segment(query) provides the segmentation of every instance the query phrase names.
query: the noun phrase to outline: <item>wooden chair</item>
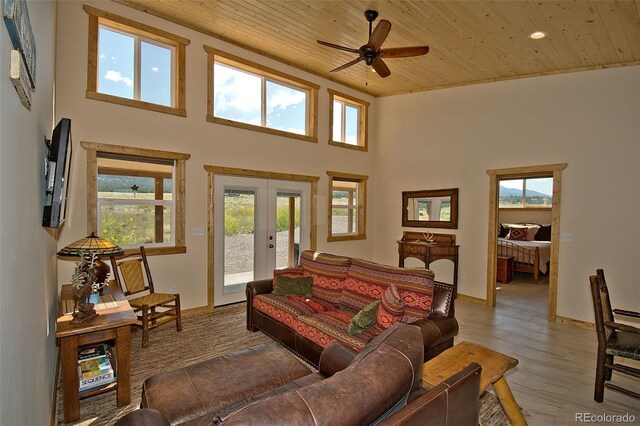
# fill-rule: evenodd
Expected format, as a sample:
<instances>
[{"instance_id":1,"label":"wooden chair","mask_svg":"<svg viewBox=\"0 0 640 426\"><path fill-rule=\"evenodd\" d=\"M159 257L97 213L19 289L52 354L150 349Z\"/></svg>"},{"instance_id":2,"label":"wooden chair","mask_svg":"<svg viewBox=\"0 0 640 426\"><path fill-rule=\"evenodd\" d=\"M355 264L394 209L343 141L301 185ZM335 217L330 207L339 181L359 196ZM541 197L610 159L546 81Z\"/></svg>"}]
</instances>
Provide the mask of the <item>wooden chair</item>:
<instances>
[{"instance_id":1,"label":"wooden chair","mask_svg":"<svg viewBox=\"0 0 640 426\"><path fill-rule=\"evenodd\" d=\"M127 255L117 260L114 256L110 256L114 278L126 296L147 291L150 293L128 301L136 313L139 323L134 325L142 328L143 335L142 342L142 347L148 347L149 331L169 321L176 321L176 328L178 332L182 330L179 294L155 293L154 287L144 247L140 246L140 252Z\"/></svg>"},{"instance_id":2,"label":"wooden chair","mask_svg":"<svg viewBox=\"0 0 640 426\"><path fill-rule=\"evenodd\" d=\"M640 399L640 394L607 382L611 380L613 370L636 377L640 377L640 369L614 362L614 356L636 360L640 361L640 328L615 322L614 314L636 318L640 318L640 313L636 312L618 309L612 309L603 269L598 269L595 275L589 277L595 313L595 319L598 343L594 400L598 402L603 401L605 387L622 393Z\"/></svg>"}]
</instances>

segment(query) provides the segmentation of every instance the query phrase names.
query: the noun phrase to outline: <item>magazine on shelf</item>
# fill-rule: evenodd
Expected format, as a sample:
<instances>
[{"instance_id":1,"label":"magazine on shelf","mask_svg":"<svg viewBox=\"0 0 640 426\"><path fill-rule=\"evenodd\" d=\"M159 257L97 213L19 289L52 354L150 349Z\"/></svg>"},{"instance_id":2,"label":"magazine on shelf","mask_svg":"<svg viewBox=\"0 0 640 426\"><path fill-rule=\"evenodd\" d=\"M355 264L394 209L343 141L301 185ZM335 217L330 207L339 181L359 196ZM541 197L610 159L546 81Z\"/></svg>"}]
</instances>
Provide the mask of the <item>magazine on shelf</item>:
<instances>
[{"instance_id":1,"label":"magazine on shelf","mask_svg":"<svg viewBox=\"0 0 640 426\"><path fill-rule=\"evenodd\" d=\"M110 356L110 350L109 345L105 344L99 344L93 346L85 347L80 349L78 355L78 363L80 363L87 360L101 358L106 358Z\"/></svg>"}]
</instances>

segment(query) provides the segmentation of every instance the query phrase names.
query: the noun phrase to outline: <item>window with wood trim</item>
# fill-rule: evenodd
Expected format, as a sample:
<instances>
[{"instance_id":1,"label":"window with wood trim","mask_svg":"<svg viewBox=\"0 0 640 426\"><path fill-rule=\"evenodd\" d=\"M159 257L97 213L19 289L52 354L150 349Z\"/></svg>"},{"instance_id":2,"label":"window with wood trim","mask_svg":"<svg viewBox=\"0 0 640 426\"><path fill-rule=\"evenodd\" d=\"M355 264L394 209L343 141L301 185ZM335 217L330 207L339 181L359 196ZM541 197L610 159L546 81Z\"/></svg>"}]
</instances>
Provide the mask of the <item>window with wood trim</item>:
<instances>
[{"instance_id":1,"label":"window with wood trim","mask_svg":"<svg viewBox=\"0 0 640 426\"><path fill-rule=\"evenodd\" d=\"M328 236L327 241L338 241L362 239L366 239L366 184L368 177L363 175L358 175L328 171L329 183Z\"/></svg>"},{"instance_id":2,"label":"window with wood trim","mask_svg":"<svg viewBox=\"0 0 640 426\"><path fill-rule=\"evenodd\" d=\"M211 122L300 139L317 143L317 94L319 86L300 79L219 51L215 49L205 46L208 53L209 79L208 113L207 120Z\"/></svg>"},{"instance_id":3,"label":"window with wood trim","mask_svg":"<svg viewBox=\"0 0 640 426\"><path fill-rule=\"evenodd\" d=\"M184 177L185 162L189 155L155 150L82 142L82 146L87 150L87 160L88 224L89 232L96 231L100 236L116 243L126 249L134 249L144 245L151 254L185 252L184 209L185 182Z\"/></svg>"},{"instance_id":4,"label":"window with wood trim","mask_svg":"<svg viewBox=\"0 0 640 426\"><path fill-rule=\"evenodd\" d=\"M338 146L366 151L368 150L367 130L368 122L368 111L369 103L347 95L329 89L330 101L330 135L329 144Z\"/></svg>"},{"instance_id":5,"label":"window with wood trim","mask_svg":"<svg viewBox=\"0 0 640 426\"><path fill-rule=\"evenodd\" d=\"M553 177L532 177L534 178L504 179L500 179L499 198L499 208L538 209L551 209L552 205L553 185Z\"/></svg>"},{"instance_id":6,"label":"window with wood trim","mask_svg":"<svg viewBox=\"0 0 640 426\"><path fill-rule=\"evenodd\" d=\"M84 9L89 15L89 49L87 85L87 98L130 106L182 116L186 116L185 105L185 53L189 40L143 24L85 5Z\"/></svg>"}]
</instances>

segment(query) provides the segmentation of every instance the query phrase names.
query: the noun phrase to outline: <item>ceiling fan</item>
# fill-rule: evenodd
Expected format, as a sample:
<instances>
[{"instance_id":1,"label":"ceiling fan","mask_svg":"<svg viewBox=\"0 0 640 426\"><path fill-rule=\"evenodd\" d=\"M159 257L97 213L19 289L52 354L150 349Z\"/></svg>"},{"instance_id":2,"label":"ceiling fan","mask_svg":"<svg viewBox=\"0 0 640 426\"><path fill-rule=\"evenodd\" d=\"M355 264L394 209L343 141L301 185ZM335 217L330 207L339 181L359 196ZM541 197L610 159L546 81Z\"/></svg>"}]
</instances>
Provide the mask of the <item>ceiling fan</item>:
<instances>
[{"instance_id":1,"label":"ceiling fan","mask_svg":"<svg viewBox=\"0 0 640 426\"><path fill-rule=\"evenodd\" d=\"M376 73L383 78L388 77L391 73L388 67L381 58L398 58L419 56L427 54L429 50L429 46L418 46L382 49L381 47L388 35L391 28L391 23L384 19L380 21L372 32L372 24L378 16L378 12L374 10L366 10L364 14L369 24L369 41L358 49L343 46L319 40L316 41L322 45L336 49L358 54L358 58L330 71L335 72L342 70L358 63L364 60L367 65L372 66Z\"/></svg>"}]
</instances>

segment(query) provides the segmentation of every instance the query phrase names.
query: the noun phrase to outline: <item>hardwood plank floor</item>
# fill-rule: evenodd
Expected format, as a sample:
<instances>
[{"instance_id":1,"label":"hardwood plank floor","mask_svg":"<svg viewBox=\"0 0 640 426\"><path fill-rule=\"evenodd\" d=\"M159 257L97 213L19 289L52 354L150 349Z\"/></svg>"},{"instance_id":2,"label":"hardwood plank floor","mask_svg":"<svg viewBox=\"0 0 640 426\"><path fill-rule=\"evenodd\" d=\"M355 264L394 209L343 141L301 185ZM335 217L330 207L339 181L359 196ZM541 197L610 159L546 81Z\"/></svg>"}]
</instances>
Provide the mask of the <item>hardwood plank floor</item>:
<instances>
[{"instance_id":1,"label":"hardwood plank floor","mask_svg":"<svg viewBox=\"0 0 640 426\"><path fill-rule=\"evenodd\" d=\"M456 317L459 321L460 331L454 342L470 341L519 359L519 365L506 373L507 380L520 406L528 413L529 425L576 425L576 413L589 413L593 415L623 415L627 413L636 419L629 424L640 424L640 401L606 389L604 403L598 403L593 400L597 341L595 331L559 323L554 323L546 321L547 309L548 283L543 278L537 286L524 274L518 274L511 284L499 284L496 309L479 304L456 299ZM614 372L612 382L640 392L640 380ZM598 424L622 424L606 421ZM640 363L628 361L636 366Z\"/></svg>"}]
</instances>

